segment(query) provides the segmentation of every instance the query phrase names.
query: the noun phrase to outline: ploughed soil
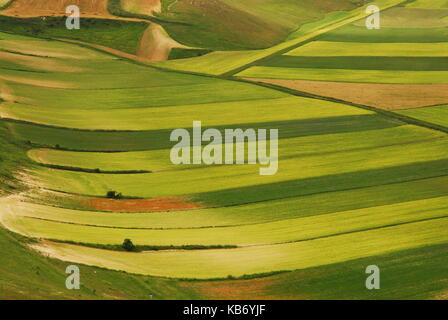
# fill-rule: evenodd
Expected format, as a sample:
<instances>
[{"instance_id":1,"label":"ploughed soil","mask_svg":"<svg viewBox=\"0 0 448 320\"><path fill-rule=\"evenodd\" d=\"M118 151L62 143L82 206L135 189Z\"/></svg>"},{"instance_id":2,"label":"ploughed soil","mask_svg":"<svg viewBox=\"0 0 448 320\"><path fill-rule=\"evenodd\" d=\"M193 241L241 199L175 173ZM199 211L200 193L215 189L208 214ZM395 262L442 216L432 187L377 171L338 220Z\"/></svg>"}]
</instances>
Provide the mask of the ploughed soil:
<instances>
[{"instance_id":1,"label":"ploughed soil","mask_svg":"<svg viewBox=\"0 0 448 320\"><path fill-rule=\"evenodd\" d=\"M159 24L152 23L145 31L140 41L138 50L137 51L137 56L140 58L144 58L150 62L154 62L165 61L168 59L170 52L173 48L188 48L180 44L169 36Z\"/></svg>"},{"instance_id":2,"label":"ploughed soil","mask_svg":"<svg viewBox=\"0 0 448 320\"><path fill-rule=\"evenodd\" d=\"M448 103L448 84L375 84L315 81L301 80L266 79L254 78L244 78L247 80L272 84L308 93L373 107L386 110L394 110L409 109L444 104Z\"/></svg>"},{"instance_id":3,"label":"ploughed soil","mask_svg":"<svg viewBox=\"0 0 448 320\"><path fill-rule=\"evenodd\" d=\"M1 11L3 15L22 17L53 16L61 16L66 14L66 8L71 5L76 5L80 8L81 16L88 17L113 17L108 11L108 0L15 0L8 9Z\"/></svg>"},{"instance_id":4,"label":"ploughed soil","mask_svg":"<svg viewBox=\"0 0 448 320\"><path fill-rule=\"evenodd\" d=\"M202 204L188 201L185 197L162 197L164 198L142 199L122 199L118 200L114 199L96 198L88 200L88 206L93 210L109 211L128 212L155 212L160 211L183 210L188 210L201 208L205 207Z\"/></svg>"}]
</instances>

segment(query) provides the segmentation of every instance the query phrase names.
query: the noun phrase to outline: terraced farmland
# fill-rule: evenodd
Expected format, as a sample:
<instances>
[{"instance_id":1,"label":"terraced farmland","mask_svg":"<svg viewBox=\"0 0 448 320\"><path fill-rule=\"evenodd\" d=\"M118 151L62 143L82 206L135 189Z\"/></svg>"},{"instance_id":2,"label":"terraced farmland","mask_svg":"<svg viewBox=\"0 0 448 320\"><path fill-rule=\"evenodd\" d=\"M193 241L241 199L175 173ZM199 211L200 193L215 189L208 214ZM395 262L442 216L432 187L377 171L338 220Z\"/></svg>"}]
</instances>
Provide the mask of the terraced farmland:
<instances>
[{"instance_id":1,"label":"terraced farmland","mask_svg":"<svg viewBox=\"0 0 448 320\"><path fill-rule=\"evenodd\" d=\"M163 287L158 298L183 297L228 298L220 285L235 291L235 298L414 298L439 299L446 294L446 246L448 242L448 124L446 114L448 76L446 39L437 32L446 29L439 20L447 15L442 3L431 7L431 17L424 24L402 34L391 22L380 30L365 30L357 21L367 16L363 6L349 11L334 11L320 20L305 24L281 43L264 50L218 51L199 57L157 63L64 41L17 35L0 27L0 138L8 142L6 150L20 150L20 161L8 158L0 168L8 180L15 181L0 199L0 223L12 232L33 240L25 249L63 261L101 268L98 277L112 269ZM174 129L184 128L194 136L193 121L202 121L202 129L279 129L278 170L274 175L259 175L259 169L269 164L173 164L169 157L174 143L170 137ZM379 264L385 274L384 292L360 292L366 265ZM124 1L125 11L137 14L167 14L167 3L153 3L149 8L138 1ZM422 1L413 2L412 8L394 7L404 1L377 1L385 10L386 22L408 8L418 16ZM225 0L224 4L248 11L247 5ZM127 252L122 242L131 238L135 252ZM352 284L348 269L361 278L358 285ZM234 145L219 140L213 143L227 150ZM318 284L301 288L307 276ZM253 14L274 19L262 9ZM250 283L262 289L254 297ZM18 10L19 0L7 10ZM329 284L322 287L322 273ZM104 14L114 17L104 6ZM277 23L287 25L287 17ZM423 28L429 35L422 40ZM336 282L339 290L329 288ZM242 149L248 155L251 146Z\"/></svg>"}]
</instances>

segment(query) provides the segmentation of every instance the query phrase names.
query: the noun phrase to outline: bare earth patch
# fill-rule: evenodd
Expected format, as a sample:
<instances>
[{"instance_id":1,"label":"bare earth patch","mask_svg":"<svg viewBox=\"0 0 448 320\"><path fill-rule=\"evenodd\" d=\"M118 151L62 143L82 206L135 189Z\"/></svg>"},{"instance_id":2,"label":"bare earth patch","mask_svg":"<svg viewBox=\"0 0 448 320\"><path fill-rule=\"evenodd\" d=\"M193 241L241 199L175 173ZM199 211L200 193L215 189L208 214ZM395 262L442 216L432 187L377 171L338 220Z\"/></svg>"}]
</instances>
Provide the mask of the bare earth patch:
<instances>
[{"instance_id":1,"label":"bare earth patch","mask_svg":"<svg viewBox=\"0 0 448 320\"><path fill-rule=\"evenodd\" d=\"M189 210L193 209L204 208L204 206L198 203L190 202L185 197L163 197L165 198L143 199L124 199L118 200L114 199L96 198L88 200L88 206L95 210L125 212L151 212L177 210Z\"/></svg>"},{"instance_id":2,"label":"bare earth patch","mask_svg":"<svg viewBox=\"0 0 448 320\"><path fill-rule=\"evenodd\" d=\"M156 62L165 61L168 59L170 52L173 48L187 48L171 38L160 25L152 23L145 31L140 41L138 50L137 51L137 56L146 59L151 62Z\"/></svg>"},{"instance_id":3,"label":"bare earth patch","mask_svg":"<svg viewBox=\"0 0 448 320\"><path fill-rule=\"evenodd\" d=\"M22 17L54 16L61 16L66 14L66 8L71 5L77 5L80 9L82 17L112 17L108 11L108 0L44 0L46 1L38 0L15 0L9 8L2 12L3 15Z\"/></svg>"},{"instance_id":4,"label":"bare earth patch","mask_svg":"<svg viewBox=\"0 0 448 320\"><path fill-rule=\"evenodd\" d=\"M153 13L160 13L162 9L161 2L160 0L121 0L121 3L124 10L129 12L143 14L151 16L153 16Z\"/></svg>"},{"instance_id":5,"label":"bare earth patch","mask_svg":"<svg viewBox=\"0 0 448 320\"><path fill-rule=\"evenodd\" d=\"M387 110L394 110L409 109L448 103L448 84L411 84L407 85L403 84L378 84L356 83L327 82L321 81L295 80L247 78L244 78L247 80L277 85L296 90L313 94L337 99Z\"/></svg>"}]
</instances>

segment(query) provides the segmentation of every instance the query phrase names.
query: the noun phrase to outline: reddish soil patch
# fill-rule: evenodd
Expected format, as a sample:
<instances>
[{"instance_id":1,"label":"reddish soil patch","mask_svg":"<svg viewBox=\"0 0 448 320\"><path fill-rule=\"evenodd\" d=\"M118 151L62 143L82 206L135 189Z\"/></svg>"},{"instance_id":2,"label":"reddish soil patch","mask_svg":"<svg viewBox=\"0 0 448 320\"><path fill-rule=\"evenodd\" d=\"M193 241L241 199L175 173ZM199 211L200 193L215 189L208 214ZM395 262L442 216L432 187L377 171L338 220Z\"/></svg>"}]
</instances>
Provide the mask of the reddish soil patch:
<instances>
[{"instance_id":1,"label":"reddish soil patch","mask_svg":"<svg viewBox=\"0 0 448 320\"><path fill-rule=\"evenodd\" d=\"M448 84L430 84L426 85L416 84L407 85L401 84L376 84L354 83L329 82L317 81L294 80L246 78L247 80L273 84L296 90L313 94L337 99L387 110L392 110L409 109L448 103Z\"/></svg>"},{"instance_id":2,"label":"reddish soil patch","mask_svg":"<svg viewBox=\"0 0 448 320\"><path fill-rule=\"evenodd\" d=\"M165 198L143 199L124 199L120 200L100 198L95 198L89 201L89 206L94 210L128 212L154 212L159 211L182 210L186 210L204 208L204 205L199 203L189 202L188 199L181 197L163 197Z\"/></svg>"},{"instance_id":3,"label":"reddish soil patch","mask_svg":"<svg viewBox=\"0 0 448 320\"><path fill-rule=\"evenodd\" d=\"M25 17L50 16L62 16L66 14L66 8L71 5L77 5L80 9L82 16L89 17L112 17L108 12L108 0L15 0L8 9L2 12L3 15L8 15L12 16Z\"/></svg>"},{"instance_id":4,"label":"reddish soil patch","mask_svg":"<svg viewBox=\"0 0 448 320\"><path fill-rule=\"evenodd\" d=\"M181 285L197 292L206 299L219 300L252 300L256 299L260 300L290 300L305 299L309 298L308 296L299 294L287 295L289 294L281 294L277 292L273 292L272 288L276 286L280 285L284 282L288 281L287 275L279 275L262 278L258 278L246 280L215 281L195 282L189 282L181 283Z\"/></svg>"}]
</instances>

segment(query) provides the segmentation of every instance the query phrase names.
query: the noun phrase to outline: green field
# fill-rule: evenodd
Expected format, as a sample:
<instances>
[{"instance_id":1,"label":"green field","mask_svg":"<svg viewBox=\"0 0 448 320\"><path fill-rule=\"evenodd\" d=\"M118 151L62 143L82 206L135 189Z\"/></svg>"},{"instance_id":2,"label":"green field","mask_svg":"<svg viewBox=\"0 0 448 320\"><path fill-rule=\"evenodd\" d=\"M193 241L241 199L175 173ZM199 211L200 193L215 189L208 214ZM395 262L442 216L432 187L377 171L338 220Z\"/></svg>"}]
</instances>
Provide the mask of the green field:
<instances>
[{"instance_id":1,"label":"green field","mask_svg":"<svg viewBox=\"0 0 448 320\"><path fill-rule=\"evenodd\" d=\"M418 119L437 124L448 128L448 106L435 106L433 107L429 107L413 109L397 111L397 113L412 117Z\"/></svg>"},{"instance_id":2,"label":"green field","mask_svg":"<svg viewBox=\"0 0 448 320\"><path fill-rule=\"evenodd\" d=\"M58 243L44 243L41 248L38 244L34 247L43 250L47 246L58 255L69 256L71 261L97 265L114 269L121 269L129 272L171 277L207 279L258 273L266 273L278 270L289 270L300 269L329 264L407 249L444 243L448 240L446 230L448 218L434 220L372 230L295 243L233 249L181 251L157 252L147 252L139 254L118 252ZM346 249L337 255L332 254L342 247ZM390 241L391 236L395 241Z\"/></svg>"},{"instance_id":3,"label":"green field","mask_svg":"<svg viewBox=\"0 0 448 320\"><path fill-rule=\"evenodd\" d=\"M416 8L424 8L431 9L448 8L448 2L445 0L434 0L430 1L426 0L417 0L408 4L407 3L407 7Z\"/></svg>"},{"instance_id":4,"label":"green field","mask_svg":"<svg viewBox=\"0 0 448 320\"><path fill-rule=\"evenodd\" d=\"M441 104L448 79L446 2L379 0L384 24L380 30L368 30L363 26L368 1L236 0L162 1L162 11L149 18L143 7L120 7L120 1L110 0L108 19L86 18L80 32L65 30L63 17L28 18L0 16L0 234L0 246L5 253L0 260L0 299L28 298L91 299L399 299L446 299L448 224L448 100ZM278 129L278 153L258 154L260 160L270 158L278 169L272 176L259 173L270 164L173 164L170 157L175 142L169 140L173 130L183 128L193 135L193 121L202 121L202 131L215 128L222 134L229 129ZM146 45L156 45L159 54L170 56L171 40L190 46L171 53L180 59L150 63L141 49L148 23L160 24L168 33L167 38L148 37ZM423 107L379 110L360 99L372 91L386 106L389 98L408 102L410 90ZM83 276L82 290L73 293L65 290L65 266L79 263ZM382 272L382 291L366 290L364 286L366 265L377 264ZM318 93L318 86L347 91L359 100ZM242 146L246 157L265 141ZM213 144L226 152L235 146L219 140ZM136 247L133 251L122 244L128 238ZM204 53L217 50L200 56L191 55L190 49ZM270 85L268 79L288 80ZM75 44L58 38L83 41Z\"/></svg>"},{"instance_id":5,"label":"green field","mask_svg":"<svg viewBox=\"0 0 448 320\"><path fill-rule=\"evenodd\" d=\"M358 70L354 71L349 69L293 68L255 66L248 69L236 75L245 78L256 78L287 79L292 80L296 79L305 80L328 81L368 83L426 84L439 83L447 83L447 71L402 71L398 73L394 70Z\"/></svg>"},{"instance_id":6,"label":"green field","mask_svg":"<svg viewBox=\"0 0 448 320\"><path fill-rule=\"evenodd\" d=\"M349 42L321 41L315 41L295 49L286 53L286 55L296 56L317 57L325 56L328 57L339 57L343 56L356 57L362 56L397 57L447 57L448 43L443 42L437 43L422 43L418 45L415 45L411 43L381 43Z\"/></svg>"}]
</instances>

